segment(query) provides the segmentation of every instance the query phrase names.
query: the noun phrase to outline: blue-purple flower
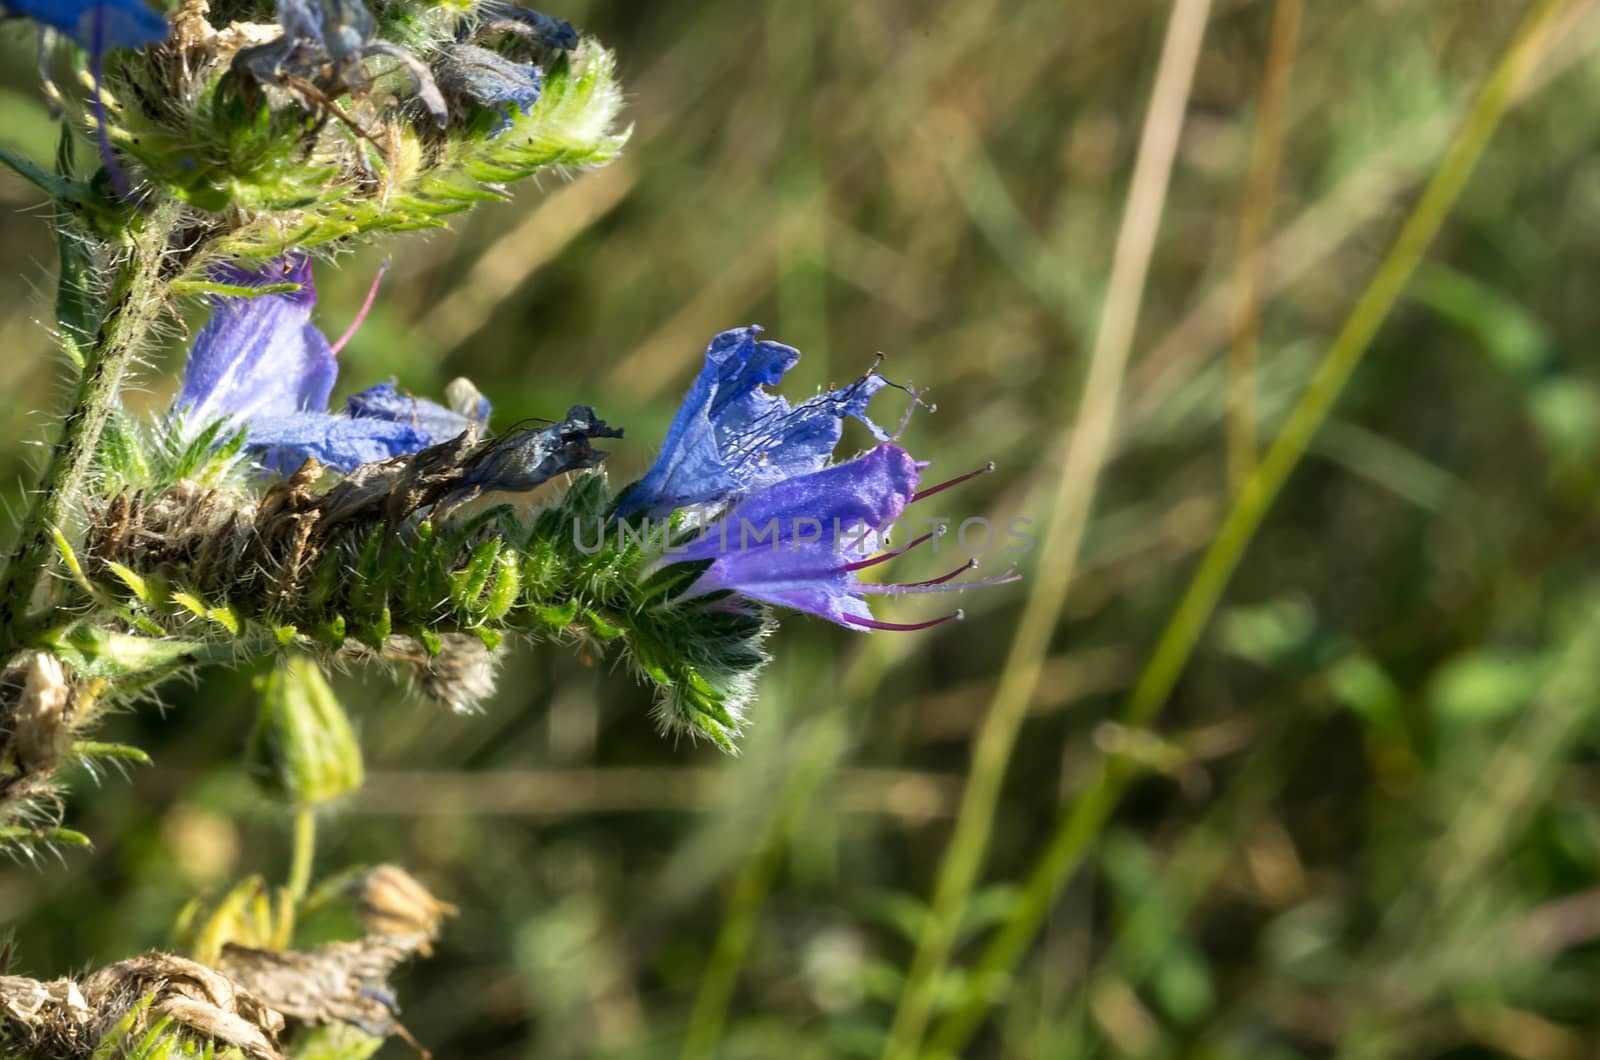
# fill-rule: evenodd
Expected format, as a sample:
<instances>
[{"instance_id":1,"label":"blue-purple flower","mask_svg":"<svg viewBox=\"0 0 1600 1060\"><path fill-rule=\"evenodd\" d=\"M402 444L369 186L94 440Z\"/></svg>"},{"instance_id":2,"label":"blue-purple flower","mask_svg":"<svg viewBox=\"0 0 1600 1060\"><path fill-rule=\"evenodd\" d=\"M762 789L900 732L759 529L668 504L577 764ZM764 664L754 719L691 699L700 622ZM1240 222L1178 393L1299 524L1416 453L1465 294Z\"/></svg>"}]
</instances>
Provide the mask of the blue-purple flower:
<instances>
[{"instance_id":1,"label":"blue-purple flower","mask_svg":"<svg viewBox=\"0 0 1600 1060\"><path fill-rule=\"evenodd\" d=\"M70 37L83 49L95 55L118 47L136 48L162 41L170 28L164 15L141 0L5 0L0 5L0 13L29 17Z\"/></svg>"},{"instance_id":2,"label":"blue-purple flower","mask_svg":"<svg viewBox=\"0 0 1600 1060\"><path fill-rule=\"evenodd\" d=\"M725 331L714 338L705 352L705 363L668 430L660 455L647 474L619 497L618 515L625 518L638 514L657 516L685 507L725 503L751 491L824 468L841 437L844 417L857 417L880 442L890 436L865 416L868 403L888 383L873 372L844 388L827 391L797 405L767 391L797 363L801 354L791 346L756 339L762 329L754 326Z\"/></svg>"},{"instance_id":3,"label":"blue-purple flower","mask_svg":"<svg viewBox=\"0 0 1600 1060\"><path fill-rule=\"evenodd\" d=\"M471 43L452 43L443 48L434 68L438 84L450 95L468 103L493 108L497 118L488 135L491 139L512 128L516 112L527 113L537 101L542 89L542 75L538 66L519 62L486 48Z\"/></svg>"},{"instance_id":4,"label":"blue-purple flower","mask_svg":"<svg viewBox=\"0 0 1600 1060\"><path fill-rule=\"evenodd\" d=\"M913 502L972 476L963 476L918 492L922 466L898 445L884 443L849 461L789 478L751 493L685 548L671 555L670 562L711 562L685 594L685 599L726 591L766 603L807 612L848 627L912 631L961 617L960 611L923 623L899 624L875 620L867 601L868 596L953 591L1016 580L1013 571L984 580L953 583L954 578L977 565L973 559L940 577L920 582L891 584L862 582L857 573L899 556L941 533L935 528L896 551L883 552L889 528Z\"/></svg>"},{"instance_id":5,"label":"blue-purple flower","mask_svg":"<svg viewBox=\"0 0 1600 1060\"><path fill-rule=\"evenodd\" d=\"M246 446L268 469L290 472L309 456L347 473L360 464L413 452L468 431L479 432L487 426L489 403L474 391L464 395L460 411L400 394L392 384L379 384L349 398L343 412L329 413L328 402L338 371L334 348L310 319L316 300L309 257L293 256L257 273L225 265L215 271L218 282L256 288L282 283L299 284L298 290L245 297L213 296L213 315L196 339L174 407L188 433L220 420L246 431Z\"/></svg>"}]
</instances>

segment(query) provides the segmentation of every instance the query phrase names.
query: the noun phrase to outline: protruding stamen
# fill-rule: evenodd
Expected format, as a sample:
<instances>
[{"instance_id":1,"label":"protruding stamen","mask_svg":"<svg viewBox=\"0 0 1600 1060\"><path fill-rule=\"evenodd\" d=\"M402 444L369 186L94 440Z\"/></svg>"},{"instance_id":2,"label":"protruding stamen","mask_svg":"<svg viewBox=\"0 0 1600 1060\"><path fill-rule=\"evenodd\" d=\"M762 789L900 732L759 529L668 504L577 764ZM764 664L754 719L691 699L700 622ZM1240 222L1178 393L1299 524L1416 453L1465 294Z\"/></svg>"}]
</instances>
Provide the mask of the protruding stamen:
<instances>
[{"instance_id":1,"label":"protruding stamen","mask_svg":"<svg viewBox=\"0 0 1600 1060\"><path fill-rule=\"evenodd\" d=\"M960 574L977 566L977 560L972 558L968 563L945 575L922 582L899 584L860 583L854 588L861 593L893 595L911 593L938 592L958 592L968 589L1006 584L1019 580L1021 576L1014 566L1001 574L987 578L951 584L951 580Z\"/></svg>"},{"instance_id":2,"label":"protruding stamen","mask_svg":"<svg viewBox=\"0 0 1600 1060\"><path fill-rule=\"evenodd\" d=\"M927 409L930 414L937 411L936 406L923 400L923 396L929 388L918 389L912 384L908 382L905 386L896 387L909 395L911 399L900 421L895 430L890 436L891 440L898 441L908 427L917 407L921 406Z\"/></svg>"},{"instance_id":3,"label":"protruding stamen","mask_svg":"<svg viewBox=\"0 0 1600 1060\"><path fill-rule=\"evenodd\" d=\"M356 316L346 330L331 347L331 352L336 356L354 336L364 321L374 302L376 294L389 266L389 261L385 260L380 266L370 286L364 301Z\"/></svg>"},{"instance_id":4,"label":"protruding stamen","mask_svg":"<svg viewBox=\"0 0 1600 1060\"><path fill-rule=\"evenodd\" d=\"M936 530L920 536L912 541L902 548L888 551L845 565L842 569L846 571L852 571L864 569L884 563L906 553L937 536L943 536L947 531L946 524L940 524Z\"/></svg>"},{"instance_id":5,"label":"protruding stamen","mask_svg":"<svg viewBox=\"0 0 1600 1060\"><path fill-rule=\"evenodd\" d=\"M950 621L959 621L964 619L964 611L958 611L923 622L906 624L886 622L874 619L867 619L849 615L845 615L845 621L866 628L878 630L902 632L918 631L940 625Z\"/></svg>"},{"instance_id":6,"label":"protruding stamen","mask_svg":"<svg viewBox=\"0 0 1600 1060\"><path fill-rule=\"evenodd\" d=\"M903 583L896 587L905 590L933 587L941 585L978 566L978 560L970 557L966 562L943 575L922 581L910 583Z\"/></svg>"},{"instance_id":7,"label":"protruding stamen","mask_svg":"<svg viewBox=\"0 0 1600 1060\"><path fill-rule=\"evenodd\" d=\"M997 466L991 461L982 467L915 493L910 501L914 503L981 475L993 472Z\"/></svg>"}]
</instances>

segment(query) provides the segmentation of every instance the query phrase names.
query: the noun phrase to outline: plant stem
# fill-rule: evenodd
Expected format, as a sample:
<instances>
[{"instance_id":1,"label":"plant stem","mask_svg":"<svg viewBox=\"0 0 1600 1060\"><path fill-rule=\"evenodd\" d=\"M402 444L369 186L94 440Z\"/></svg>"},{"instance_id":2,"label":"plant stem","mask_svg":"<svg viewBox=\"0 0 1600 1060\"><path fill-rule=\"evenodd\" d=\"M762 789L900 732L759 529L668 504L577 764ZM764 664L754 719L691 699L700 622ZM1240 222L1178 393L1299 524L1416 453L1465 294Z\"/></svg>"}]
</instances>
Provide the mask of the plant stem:
<instances>
[{"instance_id":1,"label":"plant stem","mask_svg":"<svg viewBox=\"0 0 1600 1060\"><path fill-rule=\"evenodd\" d=\"M297 908L309 892L315 849L316 827L314 811L308 808L302 808L295 811L293 822L293 843L290 869L286 886L290 901Z\"/></svg>"},{"instance_id":2,"label":"plant stem","mask_svg":"<svg viewBox=\"0 0 1600 1060\"><path fill-rule=\"evenodd\" d=\"M314 811L307 806L296 810L293 817L293 835L290 868L285 886L277 891L272 943L273 949L284 950L292 946L296 922L309 891L315 848L316 825Z\"/></svg>"},{"instance_id":3,"label":"plant stem","mask_svg":"<svg viewBox=\"0 0 1600 1060\"><path fill-rule=\"evenodd\" d=\"M74 401L22 526L18 541L0 577L0 659L11 656L21 644L22 626L37 584L50 562L50 531L64 522L73 505L79 502L103 429L115 404L125 372L146 339L164 301L162 287L163 266L173 207L164 205L144 217L113 280L109 304L87 356Z\"/></svg>"},{"instance_id":4,"label":"plant stem","mask_svg":"<svg viewBox=\"0 0 1600 1060\"><path fill-rule=\"evenodd\" d=\"M1064 428L1057 448L1066 453L1036 579L993 700L976 740L967 785L884 1052L885 1060L911 1060L919 1049L964 911L984 857L1010 755L1029 702L1040 680L1044 659L1071 581L1102 465L1110 449L1127 364L1193 76L1210 9L1210 0L1178 0L1172 9L1146 115L1099 326L1074 423Z\"/></svg>"},{"instance_id":5,"label":"plant stem","mask_svg":"<svg viewBox=\"0 0 1600 1060\"><path fill-rule=\"evenodd\" d=\"M1223 591L1265 515L1305 452L1452 208L1526 75L1541 53L1546 33L1566 0L1537 0L1484 86L1418 202L1260 464L1250 473L1123 707L1121 722L1132 727L1148 725L1169 697ZM1063 819L1029 877L1014 912L982 953L962 1003L941 1022L931 1042L930 1056L957 1056L1000 993L1010 969L1021 956L1138 770L1126 758L1111 758Z\"/></svg>"}]
</instances>

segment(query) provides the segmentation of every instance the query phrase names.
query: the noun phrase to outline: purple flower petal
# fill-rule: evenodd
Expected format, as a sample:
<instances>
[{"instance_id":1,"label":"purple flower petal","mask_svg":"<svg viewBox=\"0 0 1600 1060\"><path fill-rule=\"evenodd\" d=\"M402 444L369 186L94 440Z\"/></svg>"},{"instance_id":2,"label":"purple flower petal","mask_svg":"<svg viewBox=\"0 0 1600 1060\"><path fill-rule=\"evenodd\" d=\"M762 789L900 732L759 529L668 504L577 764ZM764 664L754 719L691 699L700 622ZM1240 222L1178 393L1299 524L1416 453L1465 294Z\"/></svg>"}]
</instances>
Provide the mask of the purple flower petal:
<instances>
[{"instance_id":1,"label":"purple flower petal","mask_svg":"<svg viewBox=\"0 0 1600 1060\"><path fill-rule=\"evenodd\" d=\"M68 35L87 52L96 50L96 14L101 22L98 32L99 47L107 50L120 47L135 48L159 42L166 37L170 27L164 15L141 0L103 0L97 3L86 0L5 0L0 6L0 11L26 16Z\"/></svg>"},{"instance_id":2,"label":"purple flower petal","mask_svg":"<svg viewBox=\"0 0 1600 1060\"><path fill-rule=\"evenodd\" d=\"M755 338L762 329L753 326L720 333L708 346L703 367L670 426L661 453L647 474L620 497L618 515L659 515L690 505L715 503L825 467L841 436L844 417L861 419L881 442L889 436L866 417L866 406L887 381L872 373L845 388L828 391L795 406L764 388L778 383L801 355L792 347Z\"/></svg>"},{"instance_id":3,"label":"purple flower petal","mask_svg":"<svg viewBox=\"0 0 1600 1060\"><path fill-rule=\"evenodd\" d=\"M187 423L198 426L220 419L253 421L265 417L324 410L337 373L337 364L325 336L309 321L316 299L309 258L299 256L254 273L230 265L214 271L217 281L253 288L286 281L303 285L295 292L244 297L213 296L213 315L195 341L175 407L185 413Z\"/></svg>"},{"instance_id":4,"label":"purple flower petal","mask_svg":"<svg viewBox=\"0 0 1600 1060\"><path fill-rule=\"evenodd\" d=\"M430 444L428 436L409 424L377 419L358 419L321 412L302 412L253 418L247 422L247 444L265 467L287 475L311 457L346 474L362 464L419 451Z\"/></svg>"},{"instance_id":5,"label":"purple flower petal","mask_svg":"<svg viewBox=\"0 0 1600 1060\"><path fill-rule=\"evenodd\" d=\"M904 449L883 444L852 460L756 490L674 558L673 562L712 560L690 591L693 596L725 590L776 605L805 611L841 624L858 626L873 621L854 571L856 559L878 549L878 534L860 532L884 528L902 513L916 492L921 467Z\"/></svg>"},{"instance_id":6,"label":"purple flower petal","mask_svg":"<svg viewBox=\"0 0 1600 1060\"><path fill-rule=\"evenodd\" d=\"M435 444L455 437L468 430L481 432L487 428L490 409L488 401L478 396L470 416L429 400L401 394L392 382L373 386L347 398L347 412L352 419L385 420L410 426L428 441L424 444Z\"/></svg>"}]
</instances>

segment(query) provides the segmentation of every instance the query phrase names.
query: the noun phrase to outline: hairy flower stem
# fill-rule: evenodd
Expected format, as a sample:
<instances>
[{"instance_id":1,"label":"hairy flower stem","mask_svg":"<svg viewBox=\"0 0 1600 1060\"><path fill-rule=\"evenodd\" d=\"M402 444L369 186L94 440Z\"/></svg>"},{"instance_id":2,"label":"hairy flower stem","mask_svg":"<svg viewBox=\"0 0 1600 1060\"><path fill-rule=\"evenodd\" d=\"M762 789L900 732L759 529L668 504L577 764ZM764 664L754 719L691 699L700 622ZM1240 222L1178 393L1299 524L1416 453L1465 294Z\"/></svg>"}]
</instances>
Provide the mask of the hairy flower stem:
<instances>
[{"instance_id":1,"label":"hairy flower stem","mask_svg":"<svg viewBox=\"0 0 1600 1060\"><path fill-rule=\"evenodd\" d=\"M304 807L295 812L293 823L293 843L291 865L287 885L290 901L297 906L304 900L309 890L315 847L316 824L313 810Z\"/></svg>"},{"instance_id":2,"label":"hairy flower stem","mask_svg":"<svg viewBox=\"0 0 1600 1060\"><path fill-rule=\"evenodd\" d=\"M281 892L278 914L276 918L274 943L277 949L284 950L292 945L296 923L302 906L309 892L315 851L316 825L314 810L308 807L302 807L295 810L293 817L293 834L290 866L286 884Z\"/></svg>"},{"instance_id":3,"label":"hairy flower stem","mask_svg":"<svg viewBox=\"0 0 1600 1060\"><path fill-rule=\"evenodd\" d=\"M144 217L113 280L107 309L86 358L77 393L21 529L18 541L0 577L0 658L10 658L23 643L29 603L49 561L52 529L61 526L72 506L79 501L103 431L128 368L164 304L163 278L168 239L175 207L165 204Z\"/></svg>"}]
</instances>

